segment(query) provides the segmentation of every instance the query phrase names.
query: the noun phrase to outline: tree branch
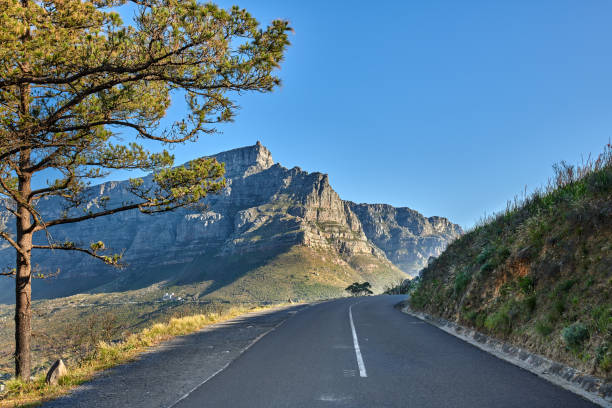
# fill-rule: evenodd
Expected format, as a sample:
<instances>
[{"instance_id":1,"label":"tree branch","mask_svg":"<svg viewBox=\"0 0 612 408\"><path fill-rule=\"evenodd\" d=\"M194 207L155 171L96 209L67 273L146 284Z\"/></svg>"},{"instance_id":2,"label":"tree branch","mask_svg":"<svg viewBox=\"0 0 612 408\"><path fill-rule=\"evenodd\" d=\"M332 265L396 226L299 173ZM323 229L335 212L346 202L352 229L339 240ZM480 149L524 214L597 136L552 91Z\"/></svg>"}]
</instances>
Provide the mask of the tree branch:
<instances>
[{"instance_id":1,"label":"tree branch","mask_svg":"<svg viewBox=\"0 0 612 408\"><path fill-rule=\"evenodd\" d=\"M79 222L104 216L109 215L120 212L126 211L143 207L152 206L152 204L147 205L144 201L143 203L133 204L95 213L88 214L80 217L66 218L62 218L47 222L43 222L38 226L34 230L34 232L47 228L58 225L73 223Z\"/></svg>"},{"instance_id":2,"label":"tree branch","mask_svg":"<svg viewBox=\"0 0 612 408\"><path fill-rule=\"evenodd\" d=\"M11 238L9 234L3 231L0 231L0 238L4 239L5 240L19 252L22 256L26 257L27 253L23 250L13 238Z\"/></svg>"},{"instance_id":3,"label":"tree branch","mask_svg":"<svg viewBox=\"0 0 612 408\"><path fill-rule=\"evenodd\" d=\"M49 245L33 245L32 248L35 249L58 250L74 251L81 252L93 257L102 261L106 264L115 266L120 267L125 266L117 261L122 257L115 257L100 255L90 249L82 248L67 244L51 244Z\"/></svg>"},{"instance_id":4,"label":"tree branch","mask_svg":"<svg viewBox=\"0 0 612 408\"><path fill-rule=\"evenodd\" d=\"M180 143L185 142L193 138L193 137L197 131L203 131L203 129L199 128L194 129L185 136L177 139L173 139L156 136L147 131L145 127L140 125L129 122L117 120L102 120L98 121L63 127L50 127L48 132L56 133L73 132L75 131L88 130L95 127L104 125L119 126L131 128L137 131L140 136L144 138L169 143Z\"/></svg>"},{"instance_id":5,"label":"tree branch","mask_svg":"<svg viewBox=\"0 0 612 408\"><path fill-rule=\"evenodd\" d=\"M140 72L149 68L155 64L160 62L176 54L180 54L188 49L200 44L192 42L174 50L152 59L139 65L133 66L114 66L110 64L103 64L96 67L87 69L67 77L59 78L51 76L39 77L24 75L12 80L0 80L0 90L12 86L17 86L25 83L37 85L56 85L69 84L90 75L99 74L131 74Z\"/></svg>"}]
</instances>

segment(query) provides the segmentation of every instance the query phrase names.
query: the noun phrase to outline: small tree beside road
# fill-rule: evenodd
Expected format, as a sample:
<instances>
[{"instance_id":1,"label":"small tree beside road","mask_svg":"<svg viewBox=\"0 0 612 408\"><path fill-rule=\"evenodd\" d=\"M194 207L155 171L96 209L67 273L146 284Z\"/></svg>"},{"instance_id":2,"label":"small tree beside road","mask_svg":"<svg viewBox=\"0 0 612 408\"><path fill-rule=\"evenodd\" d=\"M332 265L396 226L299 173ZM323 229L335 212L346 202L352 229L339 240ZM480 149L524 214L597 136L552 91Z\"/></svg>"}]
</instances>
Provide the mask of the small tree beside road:
<instances>
[{"instance_id":1,"label":"small tree beside road","mask_svg":"<svg viewBox=\"0 0 612 408\"><path fill-rule=\"evenodd\" d=\"M368 282L358 283L359 282L354 282L346 288L344 289L348 292L353 296L357 296L370 295L374 293L370 290L372 285Z\"/></svg>"}]
</instances>

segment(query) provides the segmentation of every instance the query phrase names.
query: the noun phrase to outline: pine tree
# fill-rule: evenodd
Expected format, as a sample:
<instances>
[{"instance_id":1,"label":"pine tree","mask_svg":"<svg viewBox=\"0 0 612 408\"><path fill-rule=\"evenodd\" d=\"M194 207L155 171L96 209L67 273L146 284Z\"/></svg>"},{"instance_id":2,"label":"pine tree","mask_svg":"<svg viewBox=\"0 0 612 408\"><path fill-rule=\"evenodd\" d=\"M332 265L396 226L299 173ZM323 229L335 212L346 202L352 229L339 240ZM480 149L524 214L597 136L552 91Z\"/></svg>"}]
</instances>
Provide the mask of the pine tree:
<instances>
[{"instance_id":1,"label":"pine tree","mask_svg":"<svg viewBox=\"0 0 612 408\"><path fill-rule=\"evenodd\" d=\"M275 74L288 44L288 22L278 20L263 29L247 11L235 7L225 10L213 5L183 0L0 0L0 199L16 224L15 235L6 228L0 234L16 251L16 266L2 272L16 279L15 350L16 376L29 379L30 369L32 251L39 250L80 251L110 265L120 265L121 255L113 254L102 241L79 247L75 242L54 242L50 233L54 226L78 222L130 210L152 213L168 211L198 202L208 194L217 192L224 187L223 165L212 159L197 159L182 167L173 167L173 156L162 148L168 145L195 141L199 135L215 132L215 124L232 120L237 107L230 97L243 91L268 92L280 84ZM130 180L131 200L113 207L102 198L95 210L84 208L86 187L115 169L132 169L153 172L153 184L136 177ZM159 127L174 95L184 95L188 109L184 118L165 128ZM52 197L63 200L67 211L50 220L39 211L39 202ZM135 9L133 23L125 25L116 11L119 5ZM161 142L160 149L153 153L140 144L148 140ZM47 237L46 245L34 245L33 237L39 233Z\"/></svg>"}]
</instances>

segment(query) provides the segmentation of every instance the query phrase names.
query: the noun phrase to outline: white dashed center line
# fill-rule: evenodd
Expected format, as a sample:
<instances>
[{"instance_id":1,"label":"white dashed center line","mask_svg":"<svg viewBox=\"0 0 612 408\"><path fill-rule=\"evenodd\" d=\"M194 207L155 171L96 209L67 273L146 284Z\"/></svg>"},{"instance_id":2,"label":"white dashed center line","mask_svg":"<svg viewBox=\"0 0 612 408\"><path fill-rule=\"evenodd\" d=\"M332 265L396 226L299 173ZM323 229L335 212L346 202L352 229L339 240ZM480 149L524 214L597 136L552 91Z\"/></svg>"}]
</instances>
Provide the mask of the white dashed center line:
<instances>
[{"instance_id":1,"label":"white dashed center line","mask_svg":"<svg viewBox=\"0 0 612 408\"><path fill-rule=\"evenodd\" d=\"M367 377L367 375L365 367L361 353L357 336L353 320L352 313L352 309L354 304L349 307L349 317L352 333L354 345L359 371L360 377Z\"/></svg>"}]
</instances>

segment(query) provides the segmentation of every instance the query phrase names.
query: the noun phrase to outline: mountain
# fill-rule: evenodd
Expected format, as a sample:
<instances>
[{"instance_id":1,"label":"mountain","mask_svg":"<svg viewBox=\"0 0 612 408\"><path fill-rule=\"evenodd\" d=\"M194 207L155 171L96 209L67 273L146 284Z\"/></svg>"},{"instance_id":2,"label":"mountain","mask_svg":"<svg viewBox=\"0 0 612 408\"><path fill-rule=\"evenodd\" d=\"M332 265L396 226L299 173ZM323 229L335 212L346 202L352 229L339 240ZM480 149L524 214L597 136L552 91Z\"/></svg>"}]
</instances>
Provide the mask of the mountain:
<instances>
[{"instance_id":1,"label":"mountain","mask_svg":"<svg viewBox=\"0 0 612 408\"><path fill-rule=\"evenodd\" d=\"M218 195L211 195L204 200L205 208L186 208L153 216L131 211L79 223L54 227L50 232L55 241L71 240L81 244L102 241L109 247L125 251L124 260L129 266L122 270L113 269L85 256L64 251L37 251L32 259L42 272L61 271L57 277L34 282L33 295L39 298L65 296L81 292L103 292L142 289L154 284L167 287L188 288L188 297L254 300L285 300L289 298L317 298L340 295L345 286L357 280L368 280L379 290L418 271L430 256L437 256L448 243L462 232L459 227L440 217L425 218L413 210L382 205L355 204L341 199L330 185L327 174L306 172L296 167L288 169L274 163L270 151L258 142L253 146L236 149L214 155L217 160L226 164L227 187ZM89 199L82 207L92 211L100 208L100 197L107 196L110 206L129 200L128 181L102 183L89 189ZM57 217L63 210L62 202L55 197L40 203L44 217ZM3 279L0 284L0 301L12 302L12 282ZM5 244L0 251L0 263L11 266L14 261L14 251ZM12 220L4 213L1 219L10 231ZM34 241L44 242L45 236L41 234Z\"/></svg>"},{"instance_id":2,"label":"mountain","mask_svg":"<svg viewBox=\"0 0 612 408\"><path fill-rule=\"evenodd\" d=\"M366 235L371 242L384 251L388 259L405 272L414 275L426 266L430 257L437 257L447 246L451 241L459 237L463 232L460 226L452 223L445 218L435 216L427 218L416 211L409 208L398 208L385 204L357 204L348 202L350 208L358 217Z\"/></svg>"}]
</instances>

